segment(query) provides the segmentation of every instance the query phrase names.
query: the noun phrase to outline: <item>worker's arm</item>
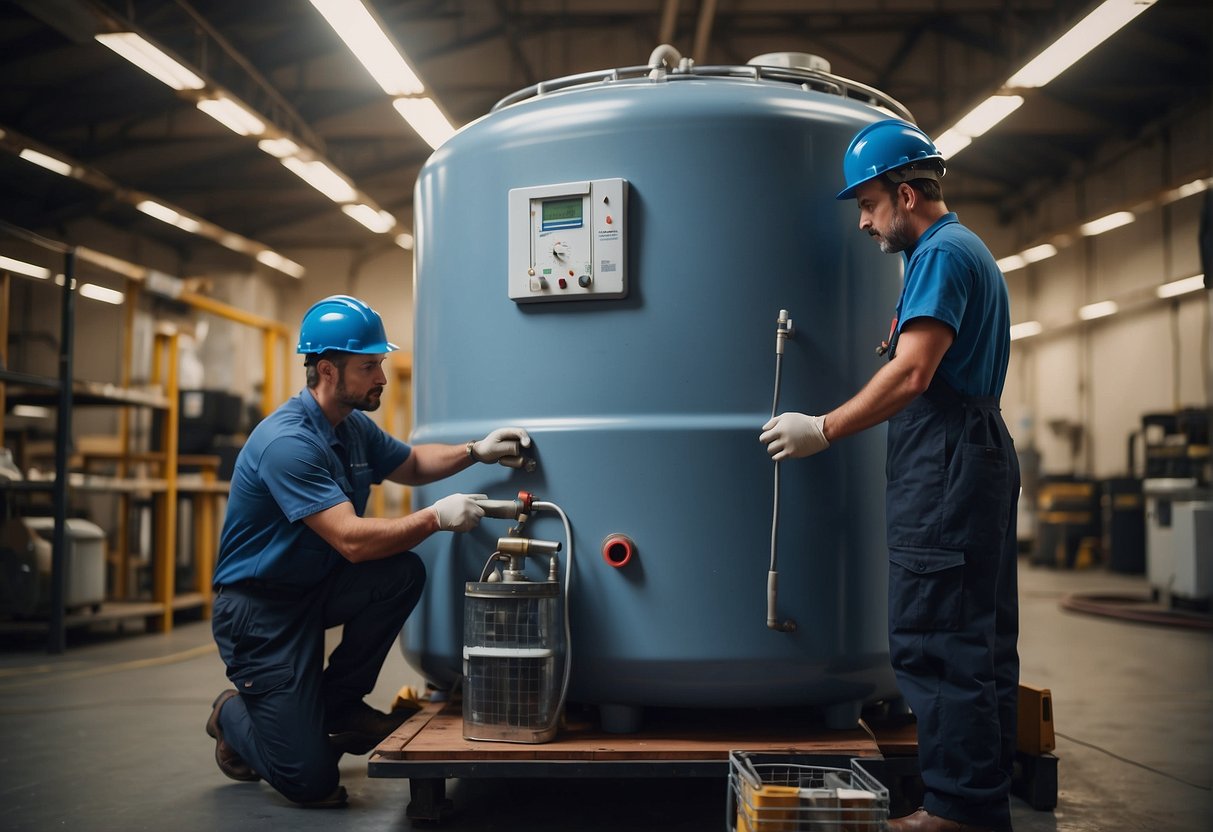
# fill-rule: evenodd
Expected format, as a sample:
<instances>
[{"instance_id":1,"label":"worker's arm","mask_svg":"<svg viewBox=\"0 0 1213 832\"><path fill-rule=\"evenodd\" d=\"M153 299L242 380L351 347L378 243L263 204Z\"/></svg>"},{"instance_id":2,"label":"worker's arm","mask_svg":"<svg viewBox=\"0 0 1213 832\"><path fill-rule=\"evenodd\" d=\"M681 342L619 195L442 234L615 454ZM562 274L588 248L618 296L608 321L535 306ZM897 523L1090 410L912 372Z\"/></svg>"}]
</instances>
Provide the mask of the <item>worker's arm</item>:
<instances>
[{"instance_id":1,"label":"worker's arm","mask_svg":"<svg viewBox=\"0 0 1213 832\"><path fill-rule=\"evenodd\" d=\"M827 441L831 442L882 423L897 413L928 388L943 356L956 337L948 325L934 318L923 317L912 320L904 325L897 341L895 357L884 365L856 395L824 417L823 433Z\"/></svg>"},{"instance_id":2,"label":"worker's arm","mask_svg":"<svg viewBox=\"0 0 1213 832\"><path fill-rule=\"evenodd\" d=\"M476 526L484 512L474 501L484 495L453 494L438 501L432 506L399 518L367 518L357 515L351 503L346 501L303 518L303 522L347 560L354 563L382 559L413 548L439 530L466 531Z\"/></svg>"},{"instance_id":3,"label":"worker's arm","mask_svg":"<svg viewBox=\"0 0 1213 832\"><path fill-rule=\"evenodd\" d=\"M386 479L406 485L423 485L448 477L465 469L475 462L493 463L519 454L521 448L531 446L530 437L523 428L503 428L492 431L487 437L474 443L472 457L468 454L466 445L429 444L414 446L409 455Z\"/></svg>"},{"instance_id":4,"label":"worker's arm","mask_svg":"<svg viewBox=\"0 0 1213 832\"><path fill-rule=\"evenodd\" d=\"M859 393L835 410L823 416L792 412L781 413L765 424L759 438L774 461L810 456L828 448L831 442L881 423L899 411L928 387L941 360L955 338L952 329L941 321L925 317L912 320L902 328L894 358L878 371Z\"/></svg>"}]
</instances>

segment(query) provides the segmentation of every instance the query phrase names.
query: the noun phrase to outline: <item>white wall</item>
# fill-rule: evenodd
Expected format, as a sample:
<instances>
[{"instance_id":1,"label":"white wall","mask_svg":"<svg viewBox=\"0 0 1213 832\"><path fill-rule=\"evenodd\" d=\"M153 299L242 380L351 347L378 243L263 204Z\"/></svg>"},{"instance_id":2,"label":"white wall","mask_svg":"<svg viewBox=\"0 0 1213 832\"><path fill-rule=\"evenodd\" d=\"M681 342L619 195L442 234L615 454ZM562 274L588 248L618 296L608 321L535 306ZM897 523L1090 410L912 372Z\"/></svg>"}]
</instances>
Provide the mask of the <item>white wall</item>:
<instances>
[{"instance_id":1,"label":"white wall","mask_svg":"<svg viewBox=\"0 0 1213 832\"><path fill-rule=\"evenodd\" d=\"M1046 326L1043 334L1015 342L1002 406L1019 445L1033 444L1041 453L1044 473L1075 473L1103 478L1127 473L1127 439L1146 413L1210 406L1210 293L1198 292L1162 302L1153 295L1156 286L1201 272L1197 235L1204 195L1189 197L1162 207L1148 204L1166 190L1211 174L1210 111L1207 107L1187 114L1132 143L1111 143L1076 180L1062 184L1013 221L1000 227L989 217L968 223L988 240L997 258L1076 229L1077 224L1119 210L1134 209L1137 221L1099 236L1073 239L1056 256L1008 274L1013 322L1037 320ZM1076 316L1079 306L1107 299L1117 300L1122 310L1112 317L1081 323ZM1075 454L1061 429L1064 422L1081 426L1083 438Z\"/></svg>"}]
</instances>

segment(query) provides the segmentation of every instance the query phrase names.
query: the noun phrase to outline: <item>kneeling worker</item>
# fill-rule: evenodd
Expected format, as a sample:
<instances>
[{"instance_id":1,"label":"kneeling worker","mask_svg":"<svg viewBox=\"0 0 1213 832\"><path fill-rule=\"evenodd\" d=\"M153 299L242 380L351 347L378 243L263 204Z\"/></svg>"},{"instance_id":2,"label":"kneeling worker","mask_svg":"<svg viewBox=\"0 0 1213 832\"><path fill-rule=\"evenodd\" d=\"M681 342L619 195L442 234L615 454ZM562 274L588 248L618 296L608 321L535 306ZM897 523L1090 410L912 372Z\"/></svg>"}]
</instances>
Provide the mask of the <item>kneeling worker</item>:
<instances>
[{"instance_id":1,"label":"kneeling worker","mask_svg":"<svg viewBox=\"0 0 1213 832\"><path fill-rule=\"evenodd\" d=\"M518 455L531 439L521 428L502 428L466 445L425 444L412 447L383 432L363 411L377 410L386 378L381 364L396 345L387 342L381 317L362 301L340 294L315 303L302 319L298 352L306 356L307 387L256 426L236 460L214 578L213 633L234 688L223 691L215 700L205 729L216 741L216 760L222 773L235 780L265 780L287 798L306 807L342 806L348 797L339 782L338 761L342 753L366 754L410 714L378 712L363 701L375 684L388 651L420 597L425 581L424 564L410 549L438 531L466 531L477 526L483 514L473 495L453 494L402 518L363 518L371 484L386 480L416 486L446 478L477 462L491 463ZM342 639L324 663L325 629L343 625Z\"/></svg>"}]
</instances>

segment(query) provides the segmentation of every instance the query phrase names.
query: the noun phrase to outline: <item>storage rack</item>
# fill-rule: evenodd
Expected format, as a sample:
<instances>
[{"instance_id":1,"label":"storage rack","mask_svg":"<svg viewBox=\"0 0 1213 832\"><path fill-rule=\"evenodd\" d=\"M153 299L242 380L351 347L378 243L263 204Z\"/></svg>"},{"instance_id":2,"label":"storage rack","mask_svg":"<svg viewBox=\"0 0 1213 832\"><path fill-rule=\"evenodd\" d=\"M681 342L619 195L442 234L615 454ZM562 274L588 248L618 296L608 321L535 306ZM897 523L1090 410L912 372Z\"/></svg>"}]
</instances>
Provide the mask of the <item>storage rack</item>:
<instances>
[{"instance_id":1,"label":"storage rack","mask_svg":"<svg viewBox=\"0 0 1213 832\"><path fill-rule=\"evenodd\" d=\"M177 594L173 585L172 555L177 533L178 467L177 442L177 338L175 330L156 331L154 342L155 383L160 387L151 391L130 388L127 376L120 385L75 380L73 373L76 251L73 247L0 221L0 233L63 256L63 282L59 309L58 376L35 376L7 368L8 314L10 310L10 275L0 272L0 433L9 401L50 406L56 411L55 452L55 478L7 484L4 489L14 495L50 492L55 528L51 540L50 620L3 622L12 631L47 628L47 650L59 654L67 647L67 627L85 622L142 617L155 629L171 629L173 612L209 604L209 595L200 585L199 592ZM65 605L68 555L67 516L71 491L100 490L120 495L118 603L107 603L94 615L68 615ZM125 409L121 428L124 456L117 478L101 478L68 472L74 411L79 406L107 406ZM135 495L153 495L155 505L154 588L151 603L125 602L125 567L130 555L126 525L128 499ZM125 465L130 453L130 437L125 414L131 407L157 411L165 424L160 449L152 454L160 464L159 478L130 478ZM213 524L213 499L207 495L200 515ZM221 489L204 482L203 494L211 495ZM131 313L128 314L126 350L129 354Z\"/></svg>"}]
</instances>

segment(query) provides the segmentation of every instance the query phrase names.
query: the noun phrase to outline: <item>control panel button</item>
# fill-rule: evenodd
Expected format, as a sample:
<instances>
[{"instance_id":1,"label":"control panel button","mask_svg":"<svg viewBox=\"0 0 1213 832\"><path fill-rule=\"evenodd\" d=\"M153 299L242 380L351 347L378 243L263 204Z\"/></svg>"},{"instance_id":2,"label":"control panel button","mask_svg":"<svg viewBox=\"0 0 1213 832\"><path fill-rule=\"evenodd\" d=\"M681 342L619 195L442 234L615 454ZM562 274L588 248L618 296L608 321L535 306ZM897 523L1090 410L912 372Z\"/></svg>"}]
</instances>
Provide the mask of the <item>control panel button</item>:
<instances>
[{"instance_id":1,"label":"control panel button","mask_svg":"<svg viewBox=\"0 0 1213 832\"><path fill-rule=\"evenodd\" d=\"M568 286L567 281L565 278L562 277L558 279L558 284L560 289L567 289Z\"/></svg>"},{"instance_id":2,"label":"control panel button","mask_svg":"<svg viewBox=\"0 0 1213 832\"><path fill-rule=\"evenodd\" d=\"M578 280L578 284L583 288L589 288L591 284L592 280L590 275L586 274L579 277Z\"/></svg>"}]
</instances>

